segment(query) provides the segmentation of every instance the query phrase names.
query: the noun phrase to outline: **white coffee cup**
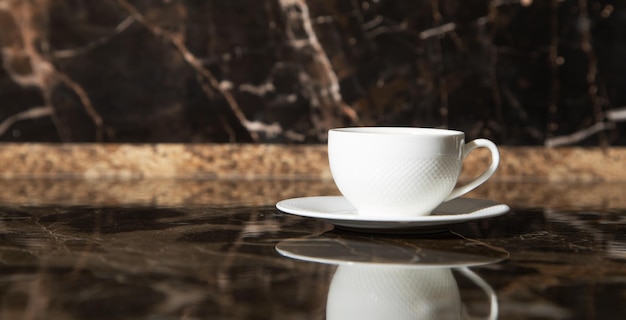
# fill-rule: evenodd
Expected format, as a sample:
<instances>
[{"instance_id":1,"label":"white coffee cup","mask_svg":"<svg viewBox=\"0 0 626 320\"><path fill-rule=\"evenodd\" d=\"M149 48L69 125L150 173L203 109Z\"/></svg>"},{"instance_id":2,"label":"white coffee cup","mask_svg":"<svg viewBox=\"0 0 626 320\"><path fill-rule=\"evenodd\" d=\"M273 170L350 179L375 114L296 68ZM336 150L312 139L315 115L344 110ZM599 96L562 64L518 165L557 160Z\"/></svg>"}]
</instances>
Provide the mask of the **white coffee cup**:
<instances>
[{"instance_id":1,"label":"white coffee cup","mask_svg":"<svg viewBox=\"0 0 626 320\"><path fill-rule=\"evenodd\" d=\"M500 159L498 149L494 143L485 139L477 139L465 144L465 134L460 131L442 129L399 127L358 127L353 128L338 128L329 130L328 143L328 153L331 172L338 189L349 202L356 207L359 215L381 217L402 217L427 215L441 203L458 197L477 187L491 177L498 167ZM480 147L487 148L491 153L491 164L482 174L466 184L455 188L462 168L463 161L472 150Z\"/></svg>"}]
</instances>

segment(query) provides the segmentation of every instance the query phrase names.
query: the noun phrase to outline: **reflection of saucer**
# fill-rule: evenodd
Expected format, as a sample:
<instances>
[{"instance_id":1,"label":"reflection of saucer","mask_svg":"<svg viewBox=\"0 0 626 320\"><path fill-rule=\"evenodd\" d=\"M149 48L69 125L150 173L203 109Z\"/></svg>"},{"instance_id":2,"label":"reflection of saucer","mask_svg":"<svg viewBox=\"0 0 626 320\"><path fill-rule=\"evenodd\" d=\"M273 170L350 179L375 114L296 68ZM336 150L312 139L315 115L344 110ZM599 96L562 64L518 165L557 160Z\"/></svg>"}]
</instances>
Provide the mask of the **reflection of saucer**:
<instances>
[{"instance_id":1,"label":"reflection of saucer","mask_svg":"<svg viewBox=\"0 0 626 320\"><path fill-rule=\"evenodd\" d=\"M485 292L489 299L490 309L486 319L497 319L498 311L497 298L492 288L479 276L467 267L495 263L506 259L509 255L507 251L484 243L463 238L441 239L405 239L401 240L388 238L358 237L351 235L339 235L330 233L326 235L284 240L278 243L275 249L283 256L304 261L338 265L329 287L326 309L326 319L454 319L469 318L462 315L469 315L461 298L459 288L452 273L454 269L466 277Z\"/></svg>"},{"instance_id":2,"label":"reflection of saucer","mask_svg":"<svg viewBox=\"0 0 626 320\"><path fill-rule=\"evenodd\" d=\"M340 265L367 265L412 268L434 268L467 267L495 263L508 258L509 254L506 250L475 242L470 245L465 240L441 243L443 241L421 241L417 243L403 243L399 244L380 241L324 237L317 237L313 238L305 238L289 239L279 242L275 248L282 255L294 259L312 262Z\"/></svg>"},{"instance_id":3,"label":"reflection of saucer","mask_svg":"<svg viewBox=\"0 0 626 320\"><path fill-rule=\"evenodd\" d=\"M435 209L431 215L406 217L368 217L358 215L356 209L342 196L319 196L288 199L279 202L275 205L279 210L291 214L325 220L339 227L350 229L367 229L368 231L391 232L420 231L424 232L440 230L447 225L455 224L480 219L490 218L507 213L510 209L507 205L488 200L464 198L458 198L443 203Z\"/></svg>"}]
</instances>

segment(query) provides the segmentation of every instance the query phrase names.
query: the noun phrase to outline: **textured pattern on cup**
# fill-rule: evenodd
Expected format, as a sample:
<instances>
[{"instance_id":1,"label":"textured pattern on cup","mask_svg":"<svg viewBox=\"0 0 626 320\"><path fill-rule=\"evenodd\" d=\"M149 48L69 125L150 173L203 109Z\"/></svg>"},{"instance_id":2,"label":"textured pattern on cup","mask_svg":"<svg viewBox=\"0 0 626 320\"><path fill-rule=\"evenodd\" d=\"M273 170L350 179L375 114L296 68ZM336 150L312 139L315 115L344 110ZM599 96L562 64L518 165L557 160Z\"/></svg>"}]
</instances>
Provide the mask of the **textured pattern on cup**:
<instances>
[{"instance_id":1,"label":"textured pattern on cup","mask_svg":"<svg viewBox=\"0 0 626 320\"><path fill-rule=\"evenodd\" d=\"M440 204L450 193L457 181L462 165L462 160L455 156L443 156L432 158L383 159L368 161L367 165L334 167L333 176L340 191L357 209L360 215L369 216L392 215L427 215Z\"/></svg>"}]
</instances>

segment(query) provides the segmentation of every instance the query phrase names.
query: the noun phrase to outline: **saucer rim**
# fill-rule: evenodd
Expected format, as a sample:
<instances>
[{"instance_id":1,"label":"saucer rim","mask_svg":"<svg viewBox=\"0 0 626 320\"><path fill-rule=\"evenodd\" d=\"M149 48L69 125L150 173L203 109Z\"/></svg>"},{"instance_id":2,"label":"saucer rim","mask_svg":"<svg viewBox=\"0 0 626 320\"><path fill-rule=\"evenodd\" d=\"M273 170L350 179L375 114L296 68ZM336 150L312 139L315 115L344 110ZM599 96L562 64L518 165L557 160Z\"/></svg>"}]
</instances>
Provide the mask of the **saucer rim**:
<instances>
[{"instance_id":1,"label":"saucer rim","mask_svg":"<svg viewBox=\"0 0 626 320\"><path fill-rule=\"evenodd\" d=\"M453 214L434 214L419 216L387 217L367 216L359 216L355 209L351 210L344 210L336 212L325 212L301 209L286 205L290 202L296 201L327 200L339 200L348 201L342 196L310 196L308 197L300 197L285 199L276 203L276 208L281 211L289 214L306 217L321 219L333 222L332 223L344 221L361 222L377 222L402 224L407 223L417 223L421 222L428 223L453 223L479 219L484 219L502 215L510 211L510 207L508 205L486 199L468 198L459 198L453 199L447 202L474 200L479 201L488 201L492 203L491 206L467 213ZM437 212L437 208L432 211Z\"/></svg>"}]
</instances>

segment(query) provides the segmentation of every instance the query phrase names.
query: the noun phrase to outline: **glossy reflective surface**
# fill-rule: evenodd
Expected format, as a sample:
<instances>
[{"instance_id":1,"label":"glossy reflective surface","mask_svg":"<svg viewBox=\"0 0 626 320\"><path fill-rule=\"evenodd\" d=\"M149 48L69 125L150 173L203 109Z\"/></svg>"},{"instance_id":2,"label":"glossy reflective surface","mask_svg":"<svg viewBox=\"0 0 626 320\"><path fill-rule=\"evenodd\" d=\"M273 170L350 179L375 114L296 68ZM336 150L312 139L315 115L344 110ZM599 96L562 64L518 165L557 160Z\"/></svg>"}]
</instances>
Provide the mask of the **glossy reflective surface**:
<instances>
[{"instance_id":1,"label":"glossy reflective surface","mask_svg":"<svg viewBox=\"0 0 626 320\"><path fill-rule=\"evenodd\" d=\"M510 213L502 216L455 225L446 231L432 234L378 235L340 230L323 221L284 214L276 209L272 202L252 204L224 204L223 199L190 205L150 205L149 200L139 203L63 204L62 200L47 203L37 202L38 195L33 194L31 201L0 203L0 319L330 319L350 310L352 292L396 295L385 304L367 306L384 313L389 320L417 313L397 313L387 303L405 303L403 299L415 301L406 309L438 320L465 314L483 318L493 315L494 300L499 319L622 319L626 312L626 209L617 201L592 201L606 196L597 185L588 188L587 196L580 206L572 205L573 198L562 195L551 197L544 184L541 195L530 196L529 185L511 183L505 192L518 195ZM254 182L241 182L241 190L254 189ZM614 184L610 188L622 188L626 185ZM559 206L559 197L568 202Z\"/></svg>"}]
</instances>

